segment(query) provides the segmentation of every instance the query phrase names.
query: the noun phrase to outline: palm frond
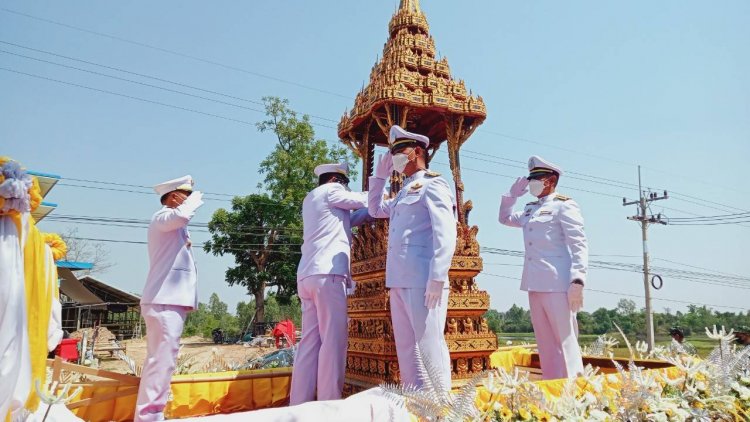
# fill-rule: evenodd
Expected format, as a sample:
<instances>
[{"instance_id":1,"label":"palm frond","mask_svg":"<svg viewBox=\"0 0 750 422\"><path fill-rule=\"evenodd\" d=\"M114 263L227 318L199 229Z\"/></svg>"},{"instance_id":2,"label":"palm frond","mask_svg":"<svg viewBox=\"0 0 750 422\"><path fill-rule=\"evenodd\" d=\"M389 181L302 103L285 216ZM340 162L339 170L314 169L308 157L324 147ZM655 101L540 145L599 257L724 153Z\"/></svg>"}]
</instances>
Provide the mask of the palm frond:
<instances>
[{"instance_id":1,"label":"palm frond","mask_svg":"<svg viewBox=\"0 0 750 422\"><path fill-rule=\"evenodd\" d=\"M455 395L446 418L451 421L457 421L474 420L479 416L479 412L475 405L475 400L477 388L488 374L484 371L475 375L463 386L459 390L458 394Z\"/></svg>"}]
</instances>

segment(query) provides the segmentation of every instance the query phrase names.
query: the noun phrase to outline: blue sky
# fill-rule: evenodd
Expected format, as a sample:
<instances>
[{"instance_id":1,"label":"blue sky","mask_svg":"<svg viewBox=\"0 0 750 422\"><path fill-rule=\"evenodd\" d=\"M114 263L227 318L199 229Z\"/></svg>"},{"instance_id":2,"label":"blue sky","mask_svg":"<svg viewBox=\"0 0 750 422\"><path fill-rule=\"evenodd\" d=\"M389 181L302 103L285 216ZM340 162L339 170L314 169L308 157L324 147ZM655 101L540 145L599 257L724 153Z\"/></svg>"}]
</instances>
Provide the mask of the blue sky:
<instances>
[{"instance_id":1,"label":"blue sky","mask_svg":"<svg viewBox=\"0 0 750 422\"><path fill-rule=\"evenodd\" d=\"M521 232L496 223L499 200L530 155L539 154L580 178L562 177L560 191L574 198L583 209L593 259L639 264L642 244L638 224L625 220L636 208L622 206L620 197L637 197L637 178L637 163L642 165L645 185L674 192L672 199L654 203L652 210L672 217L711 216L750 210L750 190L743 181L750 150L750 3L742 1L535 2L478 1L466 2L422 1L439 52L449 59L452 73L487 102L488 119L465 145L462 165L467 197L475 203L470 223L479 225L481 246L518 250L522 248ZM204 191L246 195L256 191L258 162L274 147L273 137L257 132L252 124L263 117L257 104L203 93L22 48L29 47L253 100L272 94L289 99L294 110L331 120L314 119L317 136L336 143L335 124L361 87L387 39L387 25L396 4L392 1L176 2L36 2L4 0L1 7L59 23L55 24L0 9L0 50L189 92L248 107L238 108L66 68L0 52L0 67L243 121L232 121L0 70L0 153L12 156L30 168L71 178L149 185L190 172ZM653 265L710 273L683 264L749 277L742 250L750 229L749 223L707 226L660 226L649 229ZM148 219L159 205L155 196L60 185L47 198L59 204L57 214ZM731 311L747 310L748 289L671 277L655 295L654 308L684 309L687 302L720 305ZM485 272L506 277L479 276L480 287L491 292L493 308L504 310L514 303L527 307L526 296L518 290L521 259L487 254ZM614 306L623 296L642 303L643 285L639 273L591 269L587 287L618 294L588 291L585 310ZM126 290L140 293L148 270L145 245L106 244L117 264L101 278ZM233 308L238 300L248 300L243 288L226 286L223 272L233 261L197 252L201 301L215 291ZM77 226L82 237L145 241L145 229L70 224L44 221L43 230L60 231ZM206 223L214 210L229 203L209 200L194 219ZM446 155L437 155L433 168L445 172ZM207 233L194 233L196 241L206 240ZM111 36L94 35L60 23Z\"/></svg>"}]
</instances>

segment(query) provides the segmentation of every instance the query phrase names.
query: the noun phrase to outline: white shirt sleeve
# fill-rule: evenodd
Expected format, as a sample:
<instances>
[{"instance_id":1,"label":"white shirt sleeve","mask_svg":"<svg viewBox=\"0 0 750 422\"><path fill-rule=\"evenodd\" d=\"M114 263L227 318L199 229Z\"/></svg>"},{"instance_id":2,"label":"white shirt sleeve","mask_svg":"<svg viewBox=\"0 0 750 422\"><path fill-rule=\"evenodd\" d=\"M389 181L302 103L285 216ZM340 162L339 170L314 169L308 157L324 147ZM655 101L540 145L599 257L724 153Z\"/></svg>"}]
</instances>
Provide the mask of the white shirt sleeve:
<instances>
[{"instance_id":1,"label":"white shirt sleeve","mask_svg":"<svg viewBox=\"0 0 750 422\"><path fill-rule=\"evenodd\" d=\"M384 195L385 179L381 179L376 177L370 177L369 180L368 203L368 208L370 216L377 218L388 218L390 215L390 207L393 200L391 199L384 199Z\"/></svg>"},{"instance_id":2,"label":"white shirt sleeve","mask_svg":"<svg viewBox=\"0 0 750 422\"><path fill-rule=\"evenodd\" d=\"M164 232L177 230L186 226L187 226L194 213L186 210L182 205L176 208L165 208L156 213L153 218L152 223L157 230Z\"/></svg>"},{"instance_id":3,"label":"white shirt sleeve","mask_svg":"<svg viewBox=\"0 0 750 422\"><path fill-rule=\"evenodd\" d=\"M499 212L499 222L504 225L514 227L522 227L521 218L523 211L513 212L513 207L518 199L507 195L503 195L501 201Z\"/></svg>"},{"instance_id":4,"label":"white shirt sleeve","mask_svg":"<svg viewBox=\"0 0 750 422\"><path fill-rule=\"evenodd\" d=\"M425 204L428 210L432 226L432 231L434 255L430 264L428 281L449 282L448 274L456 246L457 232L456 221L453 206L453 198L451 188L444 179L438 178L430 181L426 188L425 197Z\"/></svg>"},{"instance_id":5,"label":"white shirt sleeve","mask_svg":"<svg viewBox=\"0 0 750 422\"><path fill-rule=\"evenodd\" d=\"M587 239L584 230L584 222L578 204L572 200L568 200L564 202L559 211L559 218L566 244L568 248L571 258L571 280L579 279L585 282L586 278L588 263L588 252Z\"/></svg>"},{"instance_id":6,"label":"white shirt sleeve","mask_svg":"<svg viewBox=\"0 0 750 422\"><path fill-rule=\"evenodd\" d=\"M339 184L336 184L329 189L328 194L328 202L330 206L347 210L355 210L369 206L368 205L368 197L366 192L355 192L349 191Z\"/></svg>"}]
</instances>

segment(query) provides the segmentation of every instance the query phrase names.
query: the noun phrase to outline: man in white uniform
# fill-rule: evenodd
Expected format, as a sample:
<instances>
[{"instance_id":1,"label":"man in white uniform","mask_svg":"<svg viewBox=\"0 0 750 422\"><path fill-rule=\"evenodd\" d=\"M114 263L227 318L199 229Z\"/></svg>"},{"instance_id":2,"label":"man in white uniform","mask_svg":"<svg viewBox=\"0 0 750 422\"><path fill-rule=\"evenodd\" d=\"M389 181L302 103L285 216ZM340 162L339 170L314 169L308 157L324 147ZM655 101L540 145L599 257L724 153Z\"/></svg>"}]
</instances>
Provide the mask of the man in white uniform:
<instances>
[{"instance_id":1,"label":"man in white uniform","mask_svg":"<svg viewBox=\"0 0 750 422\"><path fill-rule=\"evenodd\" d=\"M576 314L583 307L583 288L586 277L588 262L588 249L583 220L578 204L571 199L555 192L558 180L562 172L559 167L537 156L532 156L528 161L529 176L518 178L508 193L502 196L499 214L499 222L507 226L523 228L525 252L521 289L528 292L532 322L539 351L543 379L573 378L583 372L583 363L577 338L578 332ZM526 204L524 211L512 212L516 199L528 191L539 200Z\"/></svg>"},{"instance_id":2,"label":"man in white uniform","mask_svg":"<svg viewBox=\"0 0 750 422\"><path fill-rule=\"evenodd\" d=\"M344 381L347 344L347 288L351 288L350 265L351 227L362 224L369 216L367 212L367 194L352 192L348 189L348 165L343 164L323 164L314 169L320 185L312 190L303 201L303 234L302 257L298 266L297 279L298 294L302 305L302 339L295 357L290 395L290 404L295 405L315 400L317 390L317 400L333 400L341 398Z\"/></svg>"},{"instance_id":3,"label":"man in white uniform","mask_svg":"<svg viewBox=\"0 0 750 422\"><path fill-rule=\"evenodd\" d=\"M440 371L442 387L448 390L451 386L451 360L444 336L449 290L449 271L456 244L455 200L450 186L439 174L427 171L427 148L430 140L425 136L408 132L394 124L389 133L390 152L381 157L369 182L369 213L376 218L390 218L386 272L386 287L390 288L390 308L402 383L419 387L423 385L417 364L418 353ZM384 186L394 169L405 176L402 187L394 199L384 199Z\"/></svg>"},{"instance_id":4,"label":"man in white uniform","mask_svg":"<svg viewBox=\"0 0 750 422\"><path fill-rule=\"evenodd\" d=\"M187 313L197 308L197 271L192 253L190 237L187 226L198 208L203 204L201 192L193 191L193 179L189 175L157 185L153 188L161 197L162 208L154 214L148 229L148 247L150 268L141 301L141 312L147 327L147 355L142 371L134 421L152 421L165 419L163 412L170 390L170 383L179 349L179 343Z\"/></svg>"}]
</instances>

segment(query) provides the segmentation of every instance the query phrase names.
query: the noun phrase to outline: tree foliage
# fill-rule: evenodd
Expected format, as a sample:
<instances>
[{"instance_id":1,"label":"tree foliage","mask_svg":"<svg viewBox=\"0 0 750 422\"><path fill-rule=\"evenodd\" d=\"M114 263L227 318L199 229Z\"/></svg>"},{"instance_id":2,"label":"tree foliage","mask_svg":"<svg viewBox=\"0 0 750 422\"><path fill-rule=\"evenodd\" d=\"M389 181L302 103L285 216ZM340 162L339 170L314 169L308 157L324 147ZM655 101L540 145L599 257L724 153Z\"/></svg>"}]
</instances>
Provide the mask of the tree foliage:
<instances>
[{"instance_id":1,"label":"tree foliage","mask_svg":"<svg viewBox=\"0 0 750 422\"><path fill-rule=\"evenodd\" d=\"M82 270L78 273L81 276L93 274L103 274L115 265L110 258L108 249L100 243L81 239L77 228L69 228L60 235L66 244L67 250L64 260L76 262L85 262L93 264L92 270Z\"/></svg>"},{"instance_id":2,"label":"tree foliage","mask_svg":"<svg viewBox=\"0 0 750 422\"><path fill-rule=\"evenodd\" d=\"M716 311L704 306L689 305L686 312L677 312L673 314L668 308L662 313L654 313L654 328L657 336L667 336L670 327L679 326L684 330L686 335L703 332L704 328L715 325L729 328L743 326L750 326L750 311L737 313ZM578 312L577 317L580 334L594 334L599 335L613 332L616 324L628 335L641 339L645 339L645 310L637 308L634 301L622 298L615 309L600 308L592 312ZM533 331L530 318L530 312L514 304L508 311L502 312L490 309L484 315L491 330L498 333L528 333Z\"/></svg>"},{"instance_id":3,"label":"tree foliage","mask_svg":"<svg viewBox=\"0 0 750 422\"><path fill-rule=\"evenodd\" d=\"M259 188L265 188L273 198L300 207L306 194L317 186L317 180L314 175L313 169L320 164L334 162L356 163L356 158L343 145L329 144L325 140L315 139L315 135L309 116L305 115L299 118L295 112L288 107L288 100L275 97L263 97L267 119L256 124L260 132L272 132L276 137L277 143L273 151L261 162L259 172L266 177ZM350 164L350 178L356 177L356 167Z\"/></svg>"},{"instance_id":4,"label":"tree foliage","mask_svg":"<svg viewBox=\"0 0 750 422\"><path fill-rule=\"evenodd\" d=\"M288 205L273 199L266 194L254 194L249 196L233 198L231 210L220 209L215 212L208 226L212 238L203 245L205 251L218 255L230 254L234 256L236 265L226 270L226 281L231 285L239 284L246 287L249 294L253 295L256 303L255 314L257 322L265 321L264 299L267 288L275 287L279 298L286 302L296 291L296 268L298 263L301 240L299 229L299 219L297 211Z\"/></svg>"}]
</instances>

